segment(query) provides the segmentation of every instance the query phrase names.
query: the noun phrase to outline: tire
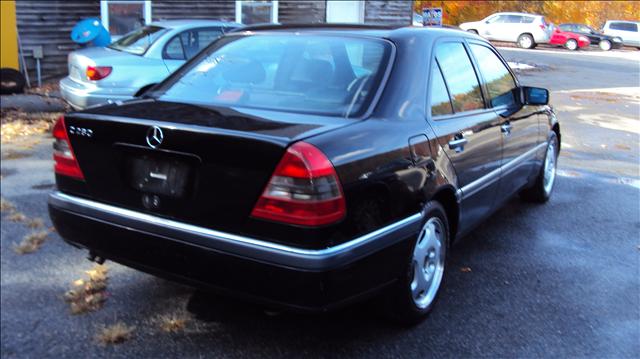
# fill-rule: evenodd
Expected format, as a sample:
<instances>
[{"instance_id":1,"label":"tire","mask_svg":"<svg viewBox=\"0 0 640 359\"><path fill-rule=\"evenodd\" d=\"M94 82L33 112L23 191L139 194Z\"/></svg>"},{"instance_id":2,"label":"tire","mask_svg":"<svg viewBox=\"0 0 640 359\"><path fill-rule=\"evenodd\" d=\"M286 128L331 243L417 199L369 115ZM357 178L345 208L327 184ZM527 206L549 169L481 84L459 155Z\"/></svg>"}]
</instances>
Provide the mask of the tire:
<instances>
[{"instance_id":1,"label":"tire","mask_svg":"<svg viewBox=\"0 0 640 359\"><path fill-rule=\"evenodd\" d=\"M0 94L8 94L23 93L25 84L25 79L23 75L18 71L14 69L8 68L2 68L0 71Z\"/></svg>"},{"instance_id":2,"label":"tire","mask_svg":"<svg viewBox=\"0 0 640 359\"><path fill-rule=\"evenodd\" d=\"M522 34L518 37L517 41L517 45L522 48L527 49L532 49L536 45L534 40L532 36L529 34Z\"/></svg>"},{"instance_id":3,"label":"tire","mask_svg":"<svg viewBox=\"0 0 640 359\"><path fill-rule=\"evenodd\" d=\"M530 202L541 203L545 203L550 199L555 183L558 153L558 140L556 134L553 132L549 139L544 161L542 166L533 186L523 190L520 194L523 199Z\"/></svg>"},{"instance_id":4,"label":"tire","mask_svg":"<svg viewBox=\"0 0 640 359\"><path fill-rule=\"evenodd\" d=\"M577 41L573 39L568 39L570 40L567 40L564 46L569 50L574 51L578 49L578 45Z\"/></svg>"},{"instance_id":5,"label":"tire","mask_svg":"<svg viewBox=\"0 0 640 359\"><path fill-rule=\"evenodd\" d=\"M467 30L468 32L478 35L478 31L474 29L471 29Z\"/></svg>"},{"instance_id":6,"label":"tire","mask_svg":"<svg viewBox=\"0 0 640 359\"><path fill-rule=\"evenodd\" d=\"M412 246L402 278L384 294L382 303L384 306L383 311L389 320L405 325L414 325L424 320L434 307L443 284L446 271L447 256L450 234L448 220L444 209L441 204L436 201L430 201L424 206L422 227ZM416 277L421 274L424 277Z\"/></svg>"},{"instance_id":7,"label":"tire","mask_svg":"<svg viewBox=\"0 0 640 359\"><path fill-rule=\"evenodd\" d=\"M604 51L608 51L611 49L612 45L610 41L608 40L601 40L598 45L601 50Z\"/></svg>"}]
</instances>

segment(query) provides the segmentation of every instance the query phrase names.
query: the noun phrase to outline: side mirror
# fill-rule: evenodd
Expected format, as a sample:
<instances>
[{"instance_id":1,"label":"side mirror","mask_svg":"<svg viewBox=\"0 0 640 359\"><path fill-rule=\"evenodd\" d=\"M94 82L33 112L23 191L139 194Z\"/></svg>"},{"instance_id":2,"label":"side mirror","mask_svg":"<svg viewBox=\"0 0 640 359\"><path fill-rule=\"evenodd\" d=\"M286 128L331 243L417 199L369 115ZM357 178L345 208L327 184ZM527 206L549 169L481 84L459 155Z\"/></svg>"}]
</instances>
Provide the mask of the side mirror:
<instances>
[{"instance_id":1,"label":"side mirror","mask_svg":"<svg viewBox=\"0 0 640 359\"><path fill-rule=\"evenodd\" d=\"M547 89L534 87L528 87L524 86L526 87L522 87L522 90L524 102L525 105L547 105L549 102L549 92Z\"/></svg>"}]
</instances>

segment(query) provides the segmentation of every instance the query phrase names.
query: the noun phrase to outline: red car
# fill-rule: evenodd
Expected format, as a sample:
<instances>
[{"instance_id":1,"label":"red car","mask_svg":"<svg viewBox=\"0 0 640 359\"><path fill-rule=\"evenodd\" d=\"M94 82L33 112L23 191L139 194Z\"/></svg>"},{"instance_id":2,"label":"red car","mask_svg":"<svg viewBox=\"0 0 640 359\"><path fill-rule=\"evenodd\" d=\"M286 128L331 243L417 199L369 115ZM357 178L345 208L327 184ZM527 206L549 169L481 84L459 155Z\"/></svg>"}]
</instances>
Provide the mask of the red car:
<instances>
[{"instance_id":1,"label":"red car","mask_svg":"<svg viewBox=\"0 0 640 359\"><path fill-rule=\"evenodd\" d=\"M566 32L559 29L561 28L556 27L553 32L549 42L549 44L554 45L561 45L570 50L575 50L586 47L590 45L590 40L586 36L570 32Z\"/></svg>"}]
</instances>

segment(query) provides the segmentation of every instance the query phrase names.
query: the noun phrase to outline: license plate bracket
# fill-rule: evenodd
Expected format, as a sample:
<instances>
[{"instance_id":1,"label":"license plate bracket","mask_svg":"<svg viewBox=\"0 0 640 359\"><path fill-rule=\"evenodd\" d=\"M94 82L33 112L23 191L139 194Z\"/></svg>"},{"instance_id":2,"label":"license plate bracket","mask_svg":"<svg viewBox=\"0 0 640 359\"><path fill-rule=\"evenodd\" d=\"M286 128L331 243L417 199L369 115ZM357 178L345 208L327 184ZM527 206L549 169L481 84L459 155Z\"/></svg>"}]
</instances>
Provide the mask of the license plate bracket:
<instances>
[{"instance_id":1,"label":"license plate bracket","mask_svg":"<svg viewBox=\"0 0 640 359\"><path fill-rule=\"evenodd\" d=\"M166 159L147 155L129 156L127 163L127 171L129 179L129 184L135 189L139 191L174 198L183 198L187 193L189 181L191 177L192 170L190 165L182 161L170 158Z\"/></svg>"}]
</instances>

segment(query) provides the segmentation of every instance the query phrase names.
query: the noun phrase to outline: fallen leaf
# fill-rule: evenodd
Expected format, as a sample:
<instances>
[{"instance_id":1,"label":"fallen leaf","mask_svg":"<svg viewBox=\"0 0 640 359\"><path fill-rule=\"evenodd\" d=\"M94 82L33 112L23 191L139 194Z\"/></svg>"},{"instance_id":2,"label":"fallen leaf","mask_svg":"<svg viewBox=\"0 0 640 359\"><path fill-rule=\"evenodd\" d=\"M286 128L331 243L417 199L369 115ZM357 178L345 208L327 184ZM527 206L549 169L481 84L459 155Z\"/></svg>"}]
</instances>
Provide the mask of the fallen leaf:
<instances>
[{"instance_id":1,"label":"fallen leaf","mask_svg":"<svg viewBox=\"0 0 640 359\"><path fill-rule=\"evenodd\" d=\"M118 344L131 339L135 327L129 326L121 322L116 323L116 324L102 328L96 337L96 340L100 343L104 345L113 344Z\"/></svg>"}]
</instances>

